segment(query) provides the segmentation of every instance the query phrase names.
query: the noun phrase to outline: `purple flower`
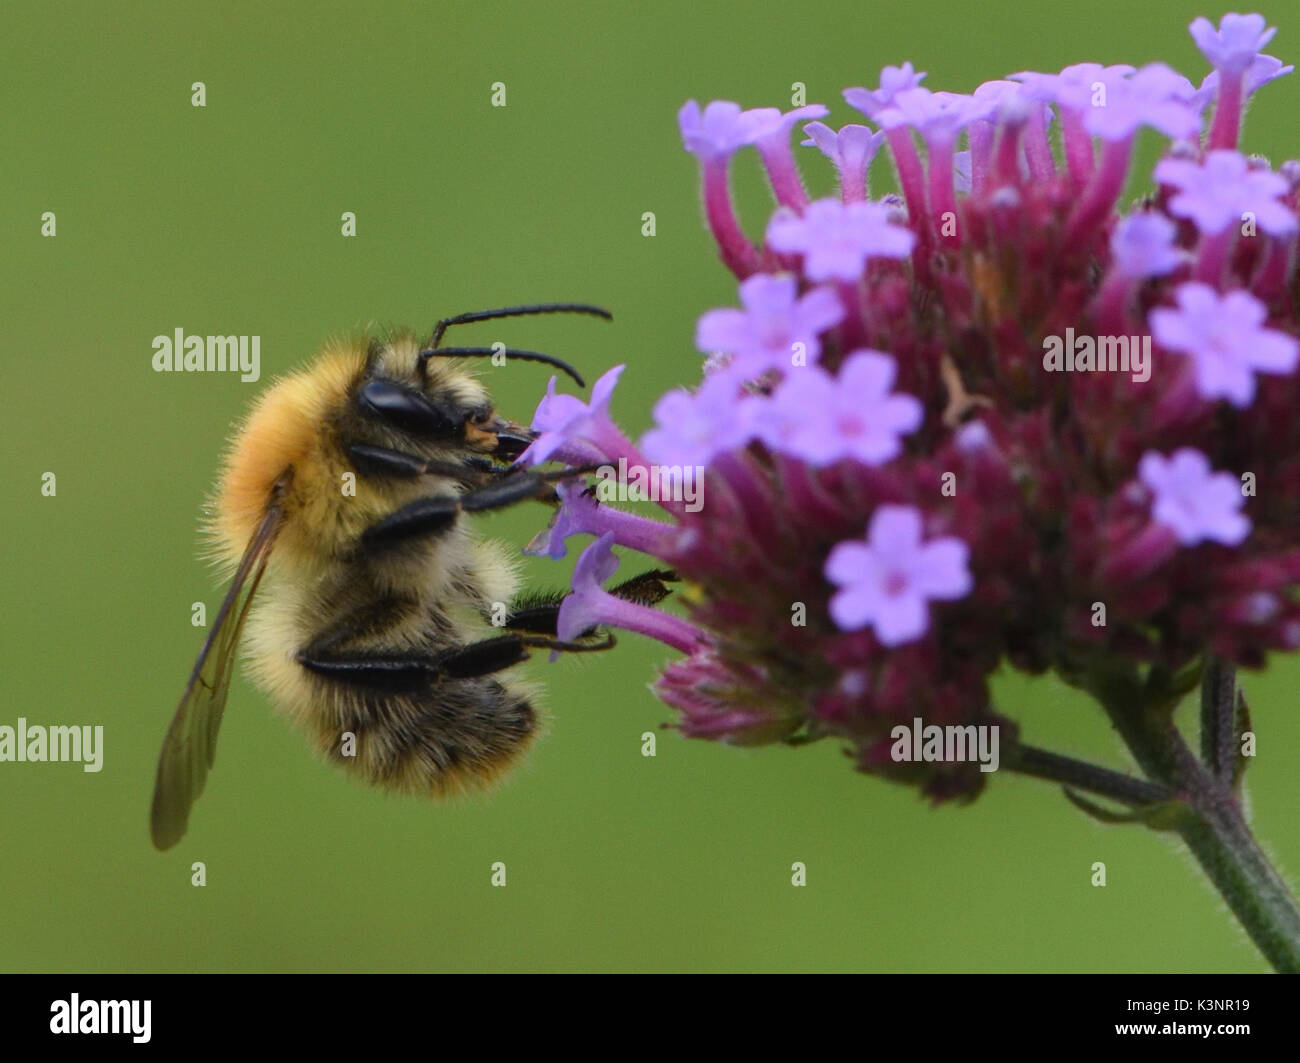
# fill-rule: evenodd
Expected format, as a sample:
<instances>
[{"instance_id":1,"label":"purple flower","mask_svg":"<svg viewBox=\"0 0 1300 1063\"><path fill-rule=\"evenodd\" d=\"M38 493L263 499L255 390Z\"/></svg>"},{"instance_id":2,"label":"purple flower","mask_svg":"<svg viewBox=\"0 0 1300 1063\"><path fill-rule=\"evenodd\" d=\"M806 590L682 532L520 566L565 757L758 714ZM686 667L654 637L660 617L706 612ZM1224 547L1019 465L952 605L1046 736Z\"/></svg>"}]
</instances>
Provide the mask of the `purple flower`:
<instances>
[{"instance_id":1,"label":"purple flower","mask_svg":"<svg viewBox=\"0 0 1300 1063\"><path fill-rule=\"evenodd\" d=\"M1166 275L1179 267L1185 259L1185 254L1176 245L1177 230L1175 225L1162 214L1146 211L1125 217L1116 225L1110 240L1112 267L1122 275L1131 279L1142 279Z\"/></svg>"},{"instance_id":2,"label":"purple flower","mask_svg":"<svg viewBox=\"0 0 1300 1063\"><path fill-rule=\"evenodd\" d=\"M1225 398L1235 406L1246 407L1253 401L1256 386L1253 372L1290 373L1296 368L1300 345L1293 336L1262 326L1268 314L1265 306L1251 294L1240 290L1221 295L1212 288L1199 282L1188 282L1177 288L1178 309L1156 308L1150 314L1151 333L1163 347L1188 355L1193 361L1197 390L1204 399Z\"/></svg>"},{"instance_id":3,"label":"purple flower","mask_svg":"<svg viewBox=\"0 0 1300 1063\"><path fill-rule=\"evenodd\" d=\"M608 446L615 434L621 439L621 434L610 418L608 408L615 386L625 366L619 365L606 372L594 383L590 404L574 396L556 393L557 378L552 375L545 396L538 405L531 427L540 434L518 458L520 464L533 465L544 463L562 447L571 444L593 448L609 457Z\"/></svg>"},{"instance_id":4,"label":"purple flower","mask_svg":"<svg viewBox=\"0 0 1300 1063\"><path fill-rule=\"evenodd\" d=\"M850 124L842 127L838 132L815 120L803 128L809 138L801 142L805 146L815 146L843 172L846 168L865 171L869 166L884 139L883 133L874 133L866 126Z\"/></svg>"},{"instance_id":5,"label":"purple flower","mask_svg":"<svg viewBox=\"0 0 1300 1063\"><path fill-rule=\"evenodd\" d=\"M695 394L679 389L668 392L655 404L654 415L657 426L646 433L641 440L642 451L654 462L669 466L707 466L716 454L746 444L753 436L754 409L762 403L758 399L740 397L737 376L724 371L708 376Z\"/></svg>"},{"instance_id":6,"label":"purple flower","mask_svg":"<svg viewBox=\"0 0 1300 1063\"><path fill-rule=\"evenodd\" d=\"M887 66L882 70L879 89L872 91L860 87L843 90L845 101L874 120L879 112L892 104L897 94L916 88L927 75L923 72L916 74L910 61L903 63L901 67Z\"/></svg>"},{"instance_id":7,"label":"purple flower","mask_svg":"<svg viewBox=\"0 0 1300 1063\"><path fill-rule=\"evenodd\" d=\"M573 640L604 620L603 598L610 597L601 587L618 569L620 561L612 552L613 536L607 532L585 549L576 563L572 581L573 593L566 597L562 603L557 623L557 636L563 640Z\"/></svg>"},{"instance_id":8,"label":"purple flower","mask_svg":"<svg viewBox=\"0 0 1300 1063\"><path fill-rule=\"evenodd\" d=\"M952 536L922 542L922 512L910 506L880 505L871 518L866 541L844 541L833 547L823 569L827 579L840 588L830 600L830 616L843 631L854 631L871 626L880 644L891 648L918 639L929 627L929 600L956 600L968 594L972 586L966 542Z\"/></svg>"},{"instance_id":9,"label":"purple flower","mask_svg":"<svg viewBox=\"0 0 1300 1063\"><path fill-rule=\"evenodd\" d=\"M1184 159L1166 158L1155 169L1156 180L1180 190L1170 199L1169 208L1174 215L1192 219L1201 233L1213 235L1241 222L1245 213L1253 214L1260 228L1274 236L1287 236L1297 231L1297 220L1294 213L1277 200L1288 192L1286 179L1270 170L1252 169L1244 155L1234 150L1217 150L1207 153L1202 164Z\"/></svg>"},{"instance_id":10,"label":"purple flower","mask_svg":"<svg viewBox=\"0 0 1300 1063\"><path fill-rule=\"evenodd\" d=\"M798 169L790 143L790 131L796 123L805 119L825 117L829 112L823 105L813 104L797 108L783 115L778 115L778 119L756 144L768 174L776 198L779 203L792 209L801 210L807 205L808 197L799 175Z\"/></svg>"},{"instance_id":11,"label":"purple flower","mask_svg":"<svg viewBox=\"0 0 1300 1063\"><path fill-rule=\"evenodd\" d=\"M1189 30L1198 48L1210 63L1220 70L1237 73L1246 71L1260 51L1276 33L1276 28L1267 28L1264 15L1228 13L1223 16L1218 29L1206 18L1198 17L1190 25Z\"/></svg>"},{"instance_id":12,"label":"purple flower","mask_svg":"<svg viewBox=\"0 0 1300 1063\"><path fill-rule=\"evenodd\" d=\"M603 589L602 585L619 568L619 562L612 552L614 534L608 531L585 549L575 565L571 593L562 601L557 620L557 634L560 640L573 641L599 625L615 626L638 632L665 643L684 653L690 654L701 645L701 633L687 621L647 606L621 599Z\"/></svg>"},{"instance_id":13,"label":"purple flower","mask_svg":"<svg viewBox=\"0 0 1300 1063\"><path fill-rule=\"evenodd\" d=\"M548 528L537 534L524 550L525 554L559 560L567 555L566 540L572 535L590 533L597 524L596 514L600 507L582 483L566 482L555 486L561 504Z\"/></svg>"},{"instance_id":14,"label":"purple flower","mask_svg":"<svg viewBox=\"0 0 1300 1063\"><path fill-rule=\"evenodd\" d=\"M1096 63L1081 63L1066 67L1057 74L1048 74L1030 71L1024 71L1008 76L1024 85L1026 93L1032 98L1056 103L1061 107L1080 111L1090 106L1095 86L1099 83L1109 89L1118 84L1135 71L1134 67L1124 64L1106 66Z\"/></svg>"},{"instance_id":15,"label":"purple flower","mask_svg":"<svg viewBox=\"0 0 1300 1063\"><path fill-rule=\"evenodd\" d=\"M788 138L790 132L797 123L806 119L818 119L826 116L830 113L823 104L809 104L784 113L777 111L777 118L763 134L763 139Z\"/></svg>"},{"instance_id":16,"label":"purple flower","mask_svg":"<svg viewBox=\"0 0 1300 1063\"><path fill-rule=\"evenodd\" d=\"M886 130L905 125L915 129L928 142L952 143L961 130L974 121L987 118L994 109L995 103L968 95L946 92L932 92L926 88L916 87L896 93L890 105L879 110L875 116L876 121Z\"/></svg>"},{"instance_id":17,"label":"purple flower","mask_svg":"<svg viewBox=\"0 0 1300 1063\"><path fill-rule=\"evenodd\" d=\"M704 352L724 351L733 354L736 371L748 377L758 376L772 368L789 368L799 343L809 363L818 360L821 350L820 335L843 320L844 312L836 294L828 288L816 288L798 297L796 277L789 274L757 274L742 282L739 291L743 310L729 308L710 311L702 316L697 326L696 345Z\"/></svg>"},{"instance_id":18,"label":"purple flower","mask_svg":"<svg viewBox=\"0 0 1300 1063\"><path fill-rule=\"evenodd\" d=\"M1266 84L1294 72L1295 68L1292 64L1283 65L1282 61L1270 55L1258 55L1244 75L1244 89L1247 96L1252 95ZM1221 78L1218 70L1213 70L1205 76L1197 93L1197 108L1202 109L1219 94Z\"/></svg>"},{"instance_id":19,"label":"purple flower","mask_svg":"<svg viewBox=\"0 0 1300 1063\"><path fill-rule=\"evenodd\" d=\"M584 533L596 536L611 533L615 544L653 555L661 554L671 549L678 531L676 526L647 518L622 509L603 504L598 499L603 484L610 479L601 475L601 481L591 488L575 481L560 483L556 488L561 504L548 527L536 535L524 550L525 554L559 560L567 555L566 539ZM611 466L607 471L612 475L616 470Z\"/></svg>"},{"instance_id":20,"label":"purple flower","mask_svg":"<svg viewBox=\"0 0 1300 1063\"><path fill-rule=\"evenodd\" d=\"M845 202L864 200L867 193L867 173L874 158L885 137L884 133L874 133L863 125L845 125L837 132L820 122L811 122L803 128L808 138L801 143L806 146L815 146L836 165L840 177L841 195Z\"/></svg>"},{"instance_id":21,"label":"purple flower","mask_svg":"<svg viewBox=\"0 0 1300 1063\"><path fill-rule=\"evenodd\" d=\"M834 280L855 281L861 276L865 261L872 257L904 258L911 252L916 238L912 232L891 222L888 208L878 203L857 202L846 204L828 198L810 203L802 217L789 212L778 212L768 226L767 245L778 251L804 255L803 273L812 281Z\"/></svg>"},{"instance_id":22,"label":"purple flower","mask_svg":"<svg viewBox=\"0 0 1300 1063\"><path fill-rule=\"evenodd\" d=\"M1251 521L1239 512L1245 501L1240 480L1229 472L1214 473L1206 456L1195 448L1185 447L1174 452L1168 459L1156 451L1147 451L1139 462L1139 479L1153 494L1152 517L1158 523L1172 530L1182 546L1191 546L1207 540L1229 545L1239 545L1251 530Z\"/></svg>"},{"instance_id":23,"label":"purple flower","mask_svg":"<svg viewBox=\"0 0 1300 1063\"><path fill-rule=\"evenodd\" d=\"M1050 122L1050 106L1033 99L1023 83L999 79L985 82L978 86L972 94L976 99L990 105L990 110L981 120L988 122L995 122L999 124L1020 125L1035 113L1030 108L1039 108L1045 123Z\"/></svg>"},{"instance_id":24,"label":"purple flower","mask_svg":"<svg viewBox=\"0 0 1300 1063\"><path fill-rule=\"evenodd\" d=\"M753 144L777 125L781 120L780 112L773 108L743 110L737 103L726 101L712 101L702 111L697 101L691 99L678 112L679 126L686 150L703 159L725 157L747 145Z\"/></svg>"},{"instance_id":25,"label":"purple flower","mask_svg":"<svg viewBox=\"0 0 1300 1063\"><path fill-rule=\"evenodd\" d=\"M799 457L815 468L848 458L875 466L891 460L902 451L901 437L921 427L924 411L920 402L908 394L891 392L897 369L892 356L869 349L850 354L835 377L814 366L791 371L766 405L770 408L756 418L760 437L774 450Z\"/></svg>"},{"instance_id":26,"label":"purple flower","mask_svg":"<svg viewBox=\"0 0 1300 1063\"><path fill-rule=\"evenodd\" d=\"M1199 128L1199 113L1195 106L1196 90L1186 78L1161 63L1151 63L1126 78L1115 79L1106 88L1104 100L1095 102L1084 111L1084 126L1089 133L1109 141L1121 141L1132 137L1141 126L1151 126L1172 139L1186 137Z\"/></svg>"},{"instance_id":27,"label":"purple flower","mask_svg":"<svg viewBox=\"0 0 1300 1063\"><path fill-rule=\"evenodd\" d=\"M708 357L700 389L664 395L637 460L605 460L587 491L566 482L561 510L535 547L558 556L570 534L594 535L561 610L559 633L593 649L595 628L640 630L677 649L653 689L675 710L682 734L741 744L843 741L859 770L915 787L933 802L972 799L992 777L969 757L901 759L892 735L898 722L1005 728L1003 768L1061 781L1139 809L1172 794L1192 810L1183 832L1253 852L1234 803L1232 668L1262 668L1272 651L1300 649L1300 207L1300 159L1275 174L1235 153L1247 91L1285 69L1257 51L1269 35L1257 15L1193 31L1218 68L1198 90L1171 68L1081 65L981 86L969 97L926 91L910 66L885 70L878 89L844 94L874 120L836 132L821 121L798 124L839 170L838 203L810 203L800 170L824 160L792 151L793 114L691 105L682 114L683 138L700 157L704 212L722 260L743 285L735 308L705 313L695 336ZM1057 676L1098 698L1135 748L1148 781L1022 744L1033 736L993 709L995 678L1003 669ZM745 143L757 149L779 210L757 246L734 211L729 154ZM1200 664L1219 673L1205 686L1203 771L1175 730L1121 726L1169 705ZM547 418L567 462L605 436L589 406L559 399ZM866 178L876 150L889 154L899 193L872 204ZM1296 949L1252 917L1247 926L1280 968L1295 968ZM1157 195L1133 208L1124 190L1147 187L1155 150L1167 157ZM660 524L623 505L650 495L675 519ZM610 546L646 554L625 583ZM1143 125L1173 137L1151 152L1134 150ZM1236 471L1260 476L1261 500L1245 504ZM1073 357L1070 375L1055 374L1054 343ZM669 582L683 591L660 613Z\"/></svg>"}]
</instances>

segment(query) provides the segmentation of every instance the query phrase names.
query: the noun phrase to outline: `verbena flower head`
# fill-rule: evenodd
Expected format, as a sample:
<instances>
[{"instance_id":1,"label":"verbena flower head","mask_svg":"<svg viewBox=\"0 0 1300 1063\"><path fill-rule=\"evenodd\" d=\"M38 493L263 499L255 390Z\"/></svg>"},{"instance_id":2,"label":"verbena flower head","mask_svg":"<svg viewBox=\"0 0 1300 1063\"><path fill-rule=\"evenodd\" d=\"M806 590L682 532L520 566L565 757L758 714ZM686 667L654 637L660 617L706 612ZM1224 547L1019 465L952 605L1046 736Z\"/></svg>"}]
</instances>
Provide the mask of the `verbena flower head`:
<instances>
[{"instance_id":1,"label":"verbena flower head","mask_svg":"<svg viewBox=\"0 0 1300 1063\"><path fill-rule=\"evenodd\" d=\"M1174 672L1209 652L1238 665L1259 666L1268 651L1300 648L1300 285L1297 281L1297 163L1274 168L1239 151L1241 116L1248 93L1290 69L1260 51L1273 35L1259 15L1227 15L1217 26L1198 18L1191 34L1215 70L1197 87L1167 66L1076 64L1056 73L1019 72L963 95L929 91L909 63L883 70L876 88L845 91L855 122L840 128L821 120L804 125L804 165L831 162L840 177L838 197L810 201L788 156L789 116L722 103L682 110L683 138L701 161L707 222L738 285L735 304L702 314L696 342L711 357L700 388L665 395L639 448L606 428L607 395L587 405L545 400L537 449L592 445L672 468L662 483L701 490L658 498L659 518L568 491L544 548L554 556L567 536L598 536L581 566L564 630L610 622L655 636L674 648L656 686L688 735L745 743L830 735L848 741L861 769L917 785L934 800L972 797L988 780L972 763L899 763L889 755L891 728L914 721L1017 727L991 703L989 677L1002 666L1079 678L1112 662ZM679 574L686 617L623 601L601 589L613 545L643 551ZM725 170L751 144L777 196L768 225L739 226ZM891 158L900 195L871 198L866 170L876 152ZM1164 144L1155 173L1133 173L1138 137Z\"/></svg>"}]
</instances>

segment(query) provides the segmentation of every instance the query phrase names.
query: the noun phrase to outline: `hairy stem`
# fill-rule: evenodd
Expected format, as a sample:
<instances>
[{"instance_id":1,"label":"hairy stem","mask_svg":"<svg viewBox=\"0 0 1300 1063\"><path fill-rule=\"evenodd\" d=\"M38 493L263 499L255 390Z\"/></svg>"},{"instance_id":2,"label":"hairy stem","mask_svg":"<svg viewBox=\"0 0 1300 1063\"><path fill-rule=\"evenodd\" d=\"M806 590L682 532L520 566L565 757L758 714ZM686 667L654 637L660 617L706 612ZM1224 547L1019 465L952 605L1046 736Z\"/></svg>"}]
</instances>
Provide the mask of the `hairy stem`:
<instances>
[{"instance_id":1,"label":"hairy stem","mask_svg":"<svg viewBox=\"0 0 1300 1063\"><path fill-rule=\"evenodd\" d=\"M1202 681L1200 744L1202 761L1219 781L1232 780L1235 747L1236 691L1236 675L1234 667L1212 656L1207 656Z\"/></svg>"},{"instance_id":2,"label":"hairy stem","mask_svg":"<svg viewBox=\"0 0 1300 1063\"><path fill-rule=\"evenodd\" d=\"M1123 674L1094 672L1088 684L1148 777L1169 789L1182 807L1171 822L1260 951L1280 973L1300 973L1300 913L1290 889L1254 839L1231 782L1231 773L1202 764L1187 746L1173 721L1173 711L1178 699L1138 681L1131 671ZM1223 672L1212 667L1205 689L1210 701L1234 704L1235 687L1223 696ZM1214 725L1209 748L1221 752L1218 708L1203 711L1203 720Z\"/></svg>"},{"instance_id":3,"label":"hairy stem","mask_svg":"<svg viewBox=\"0 0 1300 1063\"><path fill-rule=\"evenodd\" d=\"M1171 798L1171 794L1162 786L1056 753L1021 744L1003 753L1002 767L1020 774L1060 783L1078 789L1109 798L1130 807L1138 807Z\"/></svg>"}]
</instances>

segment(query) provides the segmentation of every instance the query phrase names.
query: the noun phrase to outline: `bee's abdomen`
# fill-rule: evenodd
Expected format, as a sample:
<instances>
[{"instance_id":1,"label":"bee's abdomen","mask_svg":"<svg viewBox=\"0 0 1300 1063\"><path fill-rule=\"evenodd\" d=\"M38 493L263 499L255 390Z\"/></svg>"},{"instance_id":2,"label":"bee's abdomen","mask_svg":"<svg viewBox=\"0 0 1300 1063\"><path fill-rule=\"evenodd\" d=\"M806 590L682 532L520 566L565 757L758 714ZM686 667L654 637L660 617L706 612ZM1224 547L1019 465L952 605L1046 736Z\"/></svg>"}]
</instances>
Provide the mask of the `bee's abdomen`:
<instances>
[{"instance_id":1,"label":"bee's abdomen","mask_svg":"<svg viewBox=\"0 0 1300 1063\"><path fill-rule=\"evenodd\" d=\"M252 675L307 737L317 753L378 786L405 792L435 795L482 788L508 769L538 734L541 720L530 698L502 669L491 675L446 674L439 662L475 643L476 627L453 620L444 608L386 594L354 568L342 574L337 583L309 591L281 581L251 618L248 632Z\"/></svg>"},{"instance_id":2,"label":"bee's abdomen","mask_svg":"<svg viewBox=\"0 0 1300 1063\"><path fill-rule=\"evenodd\" d=\"M391 693L357 689L333 680L323 681L336 688L326 695L333 706L329 718L316 718L313 737L321 753L364 776L372 784L404 792L437 795L485 786L508 768L536 736L539 717L528 699L501 682L489 679L446 679L430 682L422 692Z\"/></svg>"}]
</instances>

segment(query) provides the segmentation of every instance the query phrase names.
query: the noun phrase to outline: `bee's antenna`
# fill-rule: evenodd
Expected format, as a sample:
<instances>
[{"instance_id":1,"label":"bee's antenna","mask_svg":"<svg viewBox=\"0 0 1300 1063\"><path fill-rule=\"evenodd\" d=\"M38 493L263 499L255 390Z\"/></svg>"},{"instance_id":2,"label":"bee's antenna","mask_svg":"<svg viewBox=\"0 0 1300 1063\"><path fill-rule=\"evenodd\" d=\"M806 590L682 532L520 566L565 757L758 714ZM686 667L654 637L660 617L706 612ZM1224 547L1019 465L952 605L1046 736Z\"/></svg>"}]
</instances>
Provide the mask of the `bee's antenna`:
<instances>
[{"instance_id":1,"label":"bee's antenna","mask_svg":"<svg viewBox=\"0 0 1300 1063\"><path fill-rule=\"evenodd\" d=\"M445 330L453 325L518 316L553 313L581 313L612 320L612 312L592 304L571 303L550 303L514 306L465 313L440 320L436 325L427 348L419 352L418 373L424 379L428 358L436 356L457 357L500 356L509 359L541 362L558 368L577 382L580 387L585 387L585 380L573 367L563 360L543 353L511 348L471 347L439 348Z\"/></svg>"},{"instance_id":2,"label":"bee's antenna","mask_svg":"<svg viewBox=\"0 0 1300 1063\"><path fill-rule=\"evenodd\" d=\"M585 381L578 371L566 362L556 357L539 352L496 346L498 347L464 347L430 348L419 352L418 371L423 379L427 360L431 357L481 357L498 355L507 359L541 362L556 367L571 377L581 387L585 387Z\"/></svg>"},{"instance_id":3,"label":"bee's antenna","mask_svg":"<svg viewBox=\"0 0 1300 1063\"><path fill-rule=\"evenodd\" d=\"M429 345L430 349L437 348L446 329L452 325L517 316L552 313L576 313L592 315L608 320L612 320L613 314L606 309L589 304L573 303L550 303L517 306L470 312L443 319L436 324Z\"/></svg>"}]
</instances>

